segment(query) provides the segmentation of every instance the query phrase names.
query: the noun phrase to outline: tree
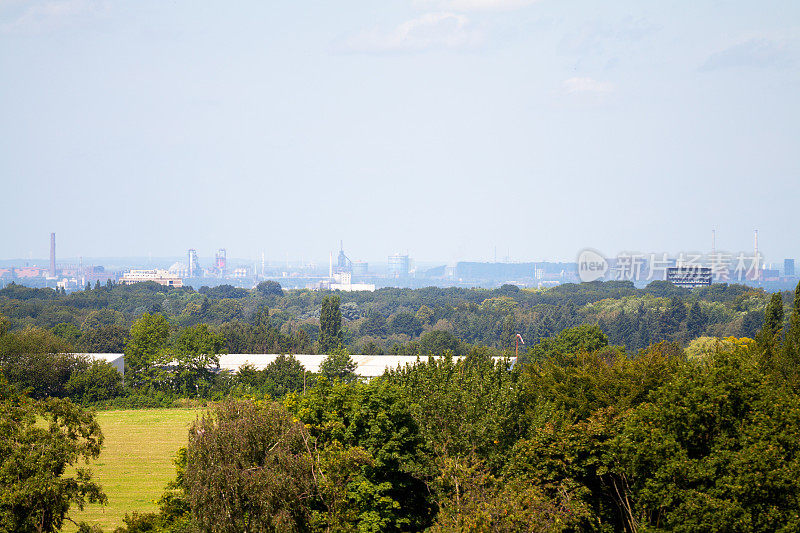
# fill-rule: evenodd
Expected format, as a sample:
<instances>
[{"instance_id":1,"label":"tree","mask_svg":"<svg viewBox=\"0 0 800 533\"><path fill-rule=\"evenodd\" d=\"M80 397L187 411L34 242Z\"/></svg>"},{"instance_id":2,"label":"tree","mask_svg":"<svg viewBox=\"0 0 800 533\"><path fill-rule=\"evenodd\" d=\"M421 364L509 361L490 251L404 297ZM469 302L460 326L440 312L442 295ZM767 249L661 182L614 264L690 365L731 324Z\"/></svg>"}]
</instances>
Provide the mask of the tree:
<instances>
[{"instance_id":1,"label":"tree","mask_svg":"<svg viewBox=\"0 0 800 533\"><path fill-rule=\"evenodd\" d=\"M51 332L58 337L73 345L79 340L82 334L81 329L71 323L59 323L51 329Z\"/></svg>"},{"instance_id":2,"label":"tree","mask_svg":"<svg viewBox=\"0 0 800 533\"><path fill-rule=\"evenodd\" d=\"M267 365L263 372L268 392L274 397L280 397L290 392L300 391L303 390L305 370L299 362L294 356L279 355L276 359Z\"/></svg>"},{"instance_id":3,"label":"tree","mask_svg":"<svg viewBox=\"0 0 800 533\"><path fill-rule=\"evenodd\" d=\"M321 374L330 380L340 380L347 383L354 381L357 377L355 373L356 365L347 350L340 346L329 355L321 362L319 370Z\"/></svg>"},{"instance_id":4,"label":"tree","mask_svg":"<svg viewBox=\"0 0 800 533\"><path fill-rule=\"evenodd\" d=\"M131 329L131 337L125 348L125 359L127 383L133 388L139 388L152 385L156 375L155 368L167 344L169 337L169 324L163 315L144 313L133 325Z\"/></svg>"},{"instance_id":5,"label":"tree","mask_svg":"<svg viewBox=\"0 0 800 533\"><path fill-rule=\"evenodd\" d=\"M421 325L425 325L431 322L433 318L435 313L431 308L426 305L422 305L416 312L415 317Z\"/></svg>"},{"instance_id":6,"label":"tree","mask_svg":"<svg viewBox=\"0 0 800 533\"><path fill-rule=\"evenodd\" d=\"M73 372L65 386L66 394L76 402L87 404L102 401L109 400L122 395L123 391L122 377L115 367L106 361L96 360L90 363L87 369Z\"/></svg>"},{"instance_id":7,"label":"tree","mask_svg":"<svg viewBox=\"0 0 800 533\"><path fill-rule=\"evenodd\" d=\"M320 333L319 344L321 353L329 353L338 347L342 342L342 327L341 322L340 299L338 296L327 296L323 299L320 317Z\"/></svg>"},{"instance_id":8,"label":"tree","mask_svg":"<svg viewBox=\"0 0 800 533\"><path fill-rule=\"evenodd\" d=\"M307 531L310 518L309 501L314 493L314 469L305 429L301 423L294 421L284 407L276 403L269 403L260 408L251 402L225 401L195 423L190 428L186 470L184 476L187 499L194 519L203 531L226 533L251 532L280 532Z\"/></svg>"},{"instance_id":9,"label":"tree","mask_svg":"<svg viewBox=\"0 0 800 533\"><path fill-rule=\"evenodd\" d=\"M418 335L422 331L422 326L415 316L408 312L399 312L391 317L388 322L388 326L396 333L408 335L411 337Z\"/></svg>"},{"instance_id":10,"label":"tree","mask_svg":"<svg viewBox=\"0 0 800 533\"><path fill-rule=\"evenodd\" d=\"M451 332L444 330L431 330L422 334L419 341L422 354L427 355L441 355L447 352L457 353L459 346L459 342Z\"/></svg>"},{"instance_id":11,"label":"tree","mask_svg":"<svg viewBox=\"0 0 800 533\"><path fill-rule=\"evenodd\" d=\"M377 378L368 384L333 382L323 379L304 395L289 395L286 402L288 407L309 431L313 448L319 455L318 486L323 505L315 514L315 525L318 530L344 532L356 531L374 532L422 531L430 524L434 510L431 495L419 475L419 460L425 443L411 412L412 407L398 385Z\"/></svg>"},{"instance_id":12,"label":"tree","mask_svg":"<svg viewBox=\"0 0 800 533\"><path fill-rule=\"evenodd\" d=\"M387 331L387 322L385 317L379 313L371 313L361 325L360 330L360 334L363 336L367 336L380 337L385 335Z\"/></svg>"},{"instance_id":13,"label":"tree","mask_svg":"<svg viewBox=\"0 0 800 533\"><path fill-rule=\"evenodd\" d=\"M786 359L791 362L794 367L800 366L800 284L799 282L795 290L792 311L790 315L789 326L786 336L785 343Z\"/></svg>"},{"instance_id":14,"label":"tree","mask_svg":"<svg viewBox=\"0 0 800 533\"><path fill-rule=\"evenodd\" d=\"M202 395L210 388L213 377L213 368L219 366L219 356L225 344L223 337L210 331L206 324L184 328L178 337L174 351L167 351L161 361L163 365L174 364L175 368L173 382L173 387L182 393L189 396Z\"/></svg>"},{"instance_id":15,"label":"tree","mask_svg":"<svg viewBox=\"0 0 800 533\"><path fill-rule=\"evenodd\" d=\"M716 353L708 364L685 369L652 396L651 403L643 404L625 420L624 426L608 450L606 459L626 487L631 504L629 521L647 528L717 531L729 530L766 531L795 531L800 529L800 490L796 482L800 475L800 410L797 396L769 379L754 365L747 350Z\"/></svg>"},{"instance_id":16,"label":"tree","mask_svg":"<svg viewBox=\"0 0 800 533\"><path fill-rule=\"evenodd\" d=\"M775 292L772 295L765 311L764 320L763 331L767 338L768 339L773 339L779 334L783 327L784 312L782 296L780 292Z\"/></svg>"},{"instance_id":17,"label":"tree","mask_svg":"<svg viewBox=\"0 0 800 533\"><path fill-rule=\"evenodd\" d=\"M79 341L80 347L88 353L123 353L130 338L130 330L122 325L107 325L90 329L84 332Z\"/></svg>"},{"instance_id":18,"label":"tree","mask_svg":"<svg viewBox=\"0 0 800 533\"><path fill-rule=\"evenodd\" d=\"M86 361L72 354L73 348L62 339L53 335L50 331L32 327L27 327L21 331L10 332L0 336L0 369L9 381L21 390L28 390L31 397L38 399L50 396L57 397L67 396L64 388L72 373L87 366Z\"/></svg>"},{"instance_id":19,"label":"tree","mask_svg":"<svg viewBox=\"0 0 800 533\"><path fill-rule=\"evenodd\" d=\"M7 333L10 328L10 322L4 315L0 314L0 337L1 337Z\"/></svg>"},{"instance_id":20,"label":"tree","mask_svg":"<svg viewBox=\"0 0 800 533\"><path fill-rule=\"evenodd\" d=\"M608 338L597 325L583 325L563 330L554 337L544 339L529 349L527 354L520 356L520 361L542 361L546 359L553 359L560 360L564 358L571 359L574 354L580 352L590 353L601 349L608 345Z\"/></svg>"},{"instance_id":21,"label":"tree","mask_svg":"<svg viewBox=\"0 0 800 533\"><path fill-rule=\"evenodd\" d=\"M237 299L249 297L249 291L245 289L235 287L229 284L224 284L213 287L204 286L200 288L199 293L218 299Z\"/></svg>"},{"instance_id":22,"label":"tree","mask_svg":"<svg viewBox=\"0 0 800 533\"><path fill-rule=\"evenodd\" d=\"M269 280L259 283L256 287L256 291L263 296L283 296L283 290L281 286L278 282Z\"/></svg>"},{"instance_id":23,"label":"tree","mask_svg":"<svg viewBox=\"0 0 800 533\"><path fill-rule=\"evenodd\" d=\"M99 485L91 480L91 472L78 464L98 458L104 438L93 415L67 400L51 398L43 401L34 401L16 392L0 374L0 530L19 532L59 532L72 506L82 509L85 503L106 503L106 498Z\"/></svg>"},{"instance_id":24,"label":"tree","mask_svg":"<svg viewBox=\"0 0 800 533\"><path fill-rule=\"evenodd\" d=\"M687 330L687 335L689 339L693 339L702 336L705 329L706 317L699 303L696 300L689 309L686 326Z\"/></svg>"}]
</instances>

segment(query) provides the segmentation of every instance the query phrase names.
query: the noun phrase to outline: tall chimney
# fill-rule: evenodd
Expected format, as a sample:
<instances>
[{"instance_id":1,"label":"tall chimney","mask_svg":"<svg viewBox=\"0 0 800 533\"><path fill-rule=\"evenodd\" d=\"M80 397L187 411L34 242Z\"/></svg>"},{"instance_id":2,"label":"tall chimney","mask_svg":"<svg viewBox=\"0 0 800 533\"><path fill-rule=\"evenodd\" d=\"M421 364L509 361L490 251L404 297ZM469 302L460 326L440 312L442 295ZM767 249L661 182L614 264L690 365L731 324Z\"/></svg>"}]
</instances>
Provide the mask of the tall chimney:
<instances>
[{"instance_id":1,"label":"tall chimney","mask_svg":"<svg viewBox=\"0 0 800 533\"><path fill-rule=\"evenodd\" d=\"M758 231L757 228L754 232L754 275L753 280L760 280L760 270L758 246Z\"/></svg>"},{"instance_id":2,"label":"tall chimney","mask_svg":"<svg viewBox=\"0 0 800 533\"><path fill-rule=\"evenodd\" d=\"M50 240L50 258L49 275L52 279L56 277L56 246L55 233L51 233Z\"/></svg>"},{"instance_id":3,"label":"tall chimney","mask_svg":"<svg viewBox=\"0 0 800 533\"><path fill-rule=\"evenodd\" d=\"M715 246L715 241L716 233L715 229L712 229L712 250L711 248L712 255L715 255L716 251Z\"/></svg>"}]
</instances>

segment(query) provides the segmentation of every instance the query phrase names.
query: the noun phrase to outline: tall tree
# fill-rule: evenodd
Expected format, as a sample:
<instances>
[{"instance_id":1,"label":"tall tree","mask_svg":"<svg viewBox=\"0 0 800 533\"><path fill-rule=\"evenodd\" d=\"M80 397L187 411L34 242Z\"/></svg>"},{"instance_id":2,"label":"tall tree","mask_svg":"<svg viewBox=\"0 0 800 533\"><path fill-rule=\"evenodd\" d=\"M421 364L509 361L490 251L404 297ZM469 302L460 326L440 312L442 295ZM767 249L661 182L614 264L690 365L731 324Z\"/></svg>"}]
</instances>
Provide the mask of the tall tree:
<instances>
[{"instance_id":1,"label":"tall tree","mask_svg":"<svg viewBox=\"0 0 800 533\"><path fill-rule=\"evenodd\" d=\"M768 340L774 339L780 332L783 326L784 314L782 296L780 292L773 293L767 306L765 312L763 332Z\"/></svg>"},{"instance_id":2,"label":"tall tree","mask_svg":"<svg viewBox=\"0 0 800 533\"><path fill-rule=\"evenodd\" d=\"M175 372L173 382L173 387L183 394L191 396L202 395L211 387L213 376L213 368L219 366L219 355L223 350L226 341L221 335L211 332L206 324L201 324L196 326L185 328L178 337L174 353L169 352L161 363L168 364L175 361Z\"/></svg>"},{"instance_id":3,"label":"tall tree","mask_svg":"<svg viewBox=\"0 0 800 533\"><path fill-rule=\"evenodd\" d=\"M100 428L92 414L78 407L68 400L51 398L46 400L36 401L20 394L0 375L0 531L29 532L59 532L72 505L82 509L85 503L104 503L106 498L99 485L92 481L90 471L78 464L99 457L103 440Z\"/></svg>"},{"instance_id":4,"label":"tall tree","mask_svg":"<svg viewBox=\"0 0 800 533\"><path fill-rule=\"evenodd\" d=\"M329 353L336 348L342 343L342 333L341 320L340 299L337 295L323 298L320 320L320 351L323 353Z\"/></svg>"},{"instance_id":5,"label":"tall tree","mask_svg":"<svg viewBox=\"0 0 800 533\"><path fill-rule=\"evenodd\" d=\"M797 284L794 295L793 307L790 317L786 338L786 348L793 354L795 358L800 358L800 283Z\"/></svg>"},{"instance_id":6,"label":"tall tree","mask_svg":"<svg viewBox=\"0 0 800 533\"><path fill-rule=\"evenodd\" d=\"M167 344L169 337L169 324L163 315L144 313L133 325L131 329L131 337L125 349L126 379L127 384L135 388L145 387L151 384L155 373L155 366Z\"/></svg>"}]
</instances>

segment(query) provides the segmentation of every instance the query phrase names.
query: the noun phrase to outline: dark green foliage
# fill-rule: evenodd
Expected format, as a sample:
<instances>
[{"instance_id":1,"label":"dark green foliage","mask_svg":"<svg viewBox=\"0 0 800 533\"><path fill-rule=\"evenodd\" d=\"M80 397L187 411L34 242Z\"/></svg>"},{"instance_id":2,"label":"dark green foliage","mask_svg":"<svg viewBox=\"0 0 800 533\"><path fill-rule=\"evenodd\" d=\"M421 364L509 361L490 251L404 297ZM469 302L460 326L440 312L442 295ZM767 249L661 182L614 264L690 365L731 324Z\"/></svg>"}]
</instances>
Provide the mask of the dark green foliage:
<instances>
[{"instance_id":1,"label":"dark green foliage","mask_svg":"<svg viewBox=\"0 0 800 533\"><path fill-rule=\"evenodd\" d=\"M28 390L31 397L38 399L49 397L65 397L67 393L65 386L73 372L87 368L87 362L76 356L70 354L72 347L60 338L45 330L30 327L20 331L10 332L0 336L0 369L11 383L21 390Z\"/></svg>"},{"instance_id":2,"label":"dark green foliage","mask_svg":"<svg viewBox=\"0 0 800 533\"><path fill-rule=\"evenodd\" d=\"M131 337L125 349L126 384L134 388L142 388L152 386L156 378L157 370L156 366L164 354L170 334L169 324L163 315L144 313L134 324L131 329Z\"/></svg>"},{"instance_id":3,"label":"dark green foliage","mask_svg":"<svg viewBox=\"0 0 800 533\"><path fill-rule=\"evenodd\" d=\"M84 331L80 338L78 343L81 349L87 353L122 353L130 339L130 328L117 324L112 324L89 329Z\"/></svg>"},{"instance_id":4,"label":"dark green foliage","mask_svg":"<svg viewBox=\"0 0 800 533\"><path fill-rule=\"evenodd\" d=\"M494 290L447 288L401 289L388 288L369 293L338 293L341 328L330 341L319 329L328 310L320 316L319 309L330 293L302 290L282 291L276 282L263 282L262 288L250 291L229 286L208 288L197 294L191 287L169 288L148 282L129 285L115 285L67 294L47 289L30 289L12 284L0 291L0 313L6 316L13 331L32 325L50 329L62 322L85 328L86 338L74 341L78 350L106 351L123 341L116 332L91 333L95 328L115 325L128 328L143 312L163 314L174 328L204 323L218 327L252 323L252 317L267 301L272 308L270 324L276 331L267 335L225 334L229 353L328 352L341 343L353 351L369 342L375 345L373 352L419 354L420 334L429 329L450 331L463 345L486 345L499 351L513 347L514 334L520 333L529 344L555 335L562 330L584 324L598 324L614 345L624 345L631 354L660 340L688 342L700 333L718 336L754 336L760 329L769 295L762 291L738 285L717 284L690 292L665 282L654 282L645 289L636 289L629 281L564 285L545 291L530 291L507 285ZM376 317L362 329L349 324L372 315L387 317L385 325Z\"/></svg>"},{"instance_id":5,"label":"dark green foliage","mask_svg":"<svg viewBox=\"0 0 800 533\"><path fill-rule=\"evenodd\" d=\"M269 281L260 282L256 287L256 291L263 296L283 296L283 290L280 284L274 281L268 280Z\"/></svg>"},{"instance_id":6,"label":"dark green foliage","mask_svg":"<svg viewBox=\"0 0 800 533\"><path fill-rule=\"evenodd\" d=\"M110 400L123 394L122 376L111 364L105 361L92 361L87 368L73 372L65 386L65 391L72 400L84 404L90 404Z\"/></svg>"},{"instance_id":7,"label":"dark green foliage","mask_svg":"<svg viewBox=\"0 0 800 533\"><path fill-rule=\"evenodd\" d=\"M199 291L200 293L215 299L235 299L244 298L248 296L250 292L245 289L233 287L232 285L226 284L210 287L205 286L201 287Z\"/></svg>"},{"instance_id":8,"label":"dark green foliage","mask_svg":"<svg viewBox=\"0 0 800 533\"><path fill-rule=\"evenodd\" d=\"M347 383L354 381L356 377L355 373L356 365L347 350L340 346L334 350L324 359L320 365L320 374L330 380L340 380Z\"/></svg>"},{"instance_id":9,"label":"dark green foliage","mask_svg":"<svg viewBox=\"0 0 800 533\"><path fill-rule=\"evenodd\" d=\"M204 395L212 386L214 370L219 367L219 356L225 344L224 338L212 332L206 324L196 326L183 329L177 339L173 349L168 349L160 361L162 365L170 365L171 374L168 378L174 391L178 391L184 396L194 397Z\"/></svg>"},{"instance_id":10,"label":"dark green foliage","mask_svg":"<svg viewBox=\"0 0 800 533\"><path fill-rule=\"evenodd\" d=\"M442 355L448 352L455 354L459 352L459 342L451 332L443 330L433 330L424 333L420 339L420 352L427 355Z\"/></svg>"},{"instance_id":11,"label":"dark green foliage","mask_svg":"<svg viewBox=\"0 0 800 533\"><path fill-rule=\"evenodd\" d=\"M305 370L293 355L280 355L264 369L259 371L250 365L246 365L240 368L235 377L236 383L274 398L282 397L288 393L302 391L306 382Z\"/></svg>"},{"instance_id":12,"label":"dark green foliage","mask_svg":"<svg viewBox=\"0 0 800 533\"><path fill-rule=\"evenodd\" d=\"M422 330L422 326L415 316L408 312L400 312L389 318L388 325L390 330L395 333L407 335L411 337L417 336Z\"/></svg>"},{"instance_id":13,"label":"dark green foliage","mask_svg":"<svg viewBox=\"0 0 800 533\"><path fill-rule=\"evenodd\" d=\"M336 348L342 343L342 328L341 321L340 300L339 296L326 296L322 302L322 307L320 317L320 335L319 339L320 353L329 353Z\"/></svg>"},{"instance_id":14,"label":"dark green foliage","mask_svg":"<svg viewBox=\"0 0 800 533\"><path fill-rule=\"evenodd\" d=\"M71 323L60 323L51 329L51 332L56 336L62 339L66 342L72 345L77 345L78 341L82 337L82 332L80 328Z\"/></svg>"},{"instance_id":15,"label":"dark green foliage","mask_svg":"<svg viewBox=\"0 0 800 533\"><path fill-rule=\"evenodd\" d=\"M627 418L604 458L625 485L621 484L632 502L628 520L643 526L690 530L795 531L800 528L800 489L796 483L800 472L800 411L796 398L758 371L746 353L718 354L710 365L681 372L654 395L652 404L644 404Z\"/></svg>"},{"instance_id":16,"label":"dark green foliage","mask_svg":"<svg viewBox=\"0 0 800 533\"><path fill-rule=\"evenodd\" d=\"M769 338L773 338L780 333L783 327L784 314L783 303L781 293L773 293L765 311L763 328L765 335Z\"/></svg>"},{"instance_id":17,"label":"dark green foliage","mask_svg":"<svg viewBox=\"0 0 800 533\"><path fill-rule=\"evenodd\" d=\"M520 364L528 361L539 362L551 359L559 361L565 358L573 357L575 353L590 353L608 346L608 338L598 326L583 325L564 330L554 337L543 339L538 343L530 348L526 354L520 356Z\"/></svg>"},{"instance_id":18,"label":"dark green foliage","mask_svg":"<svg viewBox=\"0 0 800 533\"><path fill-rule=\"evenodd\" d=\"M102 434L92 414L81 409L67 400L51 398L46 400L36 401L20 395L0 376L0 530L11 532L52 532L59 531L72 506L82 508L86 502L101 503L107 501L99 485L92 481L91 472L79 463L99 457L103 439ZM74 467L74 472L67 474Z\"/></svg>"},{"instance_id":19,"label":"dark green foliage","mask_svg":"<svg viewBox=\"0 0 800 533\"><path fill-rule=\"evenodd\" d=\"M315 514L315 526L321 530L382 532L401 531L420 531L430 523L434 510L424 483L420 478L419 455L424 442L411 411L411 406L398 387L382 380L375 380L368 385L322 381L306 395L287 399L290 409L309 429L314 445L320 452L320 470L324 480L319 487L323 505Z\"/></svg>"},{"instance_id":20,"label":"dark green foliage","mask_svg":"<svg viewBox=\"0 0 800 533\"><path fill-rule=\"evenodd\" d=\"M367 317L365 321L361 324L360 333L363 336L376 336L378 337L386 335L388 328L386 319L382 314L374 313Z\"/></svg>"}]
</instances>

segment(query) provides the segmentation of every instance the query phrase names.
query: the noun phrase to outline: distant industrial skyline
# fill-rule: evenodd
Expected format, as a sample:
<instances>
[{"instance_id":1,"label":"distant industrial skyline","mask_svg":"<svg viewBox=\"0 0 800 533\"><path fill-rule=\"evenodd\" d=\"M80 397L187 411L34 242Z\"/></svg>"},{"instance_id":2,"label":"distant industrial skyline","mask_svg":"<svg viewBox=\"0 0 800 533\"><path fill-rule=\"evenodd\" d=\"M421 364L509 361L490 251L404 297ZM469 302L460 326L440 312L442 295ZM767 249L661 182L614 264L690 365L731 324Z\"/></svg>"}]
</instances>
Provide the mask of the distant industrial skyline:
<instances>
[{"instance_id":1,"label":"distant industrial skyline","mask_svg":"<svg viewBox=\"0 0 800 533\"><path fill-rule=\"evenodd\" d=\"M214 262L217 258L218 252L224 252L231 261L264 262L271 264L282 264L287 262L292 265L313 263L318 266L325 266L334 252L334 247L326 252L315 251L294 257L286 253L268 253L267 249L250 256L230 254L227 248L216 248L206 251L195 248L187 248L181 253L159 255L149 254L99 255L93 256L80 254L57 258L61 261L77 261L84 259L124 260L137 259L169 260L183 257L188 265L191 261L187 256L193 253L195 260ZM346 260L385 264L390 262L390 256L399 254L408 255L415 261L426 263L435 263L463 261L502 262L535 262L539 261L574 262L582 249L577 250L573 257L514 257L510 250L500 251L493 247L489 257L458 257L453 260L448 260L441 257L417 258L408 250L399 250L391 251L380 257L359 256L359 251L347 248ZM692 249L666 250L653 247L643 249L623 248L605 251L610 254L623 252L664 253L676 256L682 253L723 251L730 252L739 252L753 249L753 233L750 234L750 244L737 248L726 247L718 241L719 231L715 228L710 231L707 246ZM43 265L47 263L50 270L54 269L53 255L56 249L56 232L49 233L50 256L37 256L32 253L25 257L0 257L0 261L40 261ZM765 253L764 260L768 263L778 264L787 258L795 258L800 256L788 255L780 257L774 256L762 247L760 253ZM336 261L341 261L342 254L345 250L344 241L340 238L335 251L340 256ZM756 234L756 243L760 237L757 229Z\"/></svg>"}]
</instances>

